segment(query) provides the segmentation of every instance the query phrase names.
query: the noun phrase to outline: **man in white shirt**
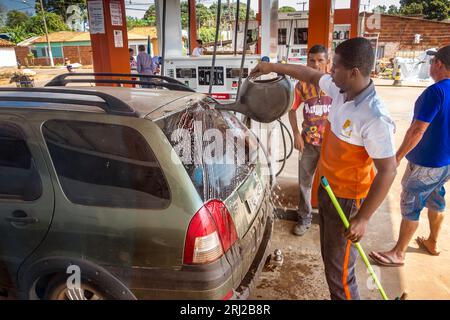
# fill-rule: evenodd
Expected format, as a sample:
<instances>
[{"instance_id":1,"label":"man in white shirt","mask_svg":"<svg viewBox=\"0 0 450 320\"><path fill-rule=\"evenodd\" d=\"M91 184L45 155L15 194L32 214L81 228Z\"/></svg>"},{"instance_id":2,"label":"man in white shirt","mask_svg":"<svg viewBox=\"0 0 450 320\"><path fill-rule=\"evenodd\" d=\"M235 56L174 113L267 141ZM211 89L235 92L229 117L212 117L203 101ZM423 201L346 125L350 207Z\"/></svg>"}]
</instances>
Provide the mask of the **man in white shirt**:
<instances>
[{"instance_id":1,"label":"man in white shirt","mask_svg":"<svg viewBox=\"0 0 450 320\"><path fill-rule=\"evenodd\" d=\"M204 51L203 44L202 40L198 39L196 41L196 46L193 50L192 52L192 56L197 57L203 55L203 49Z\"/></svg>"},{"instance_id":2,"label":"man in white shirt","mask_svg":"<svg viewBox=\"0 0 450 320\"><path fill-rule=\"evenodd\" d=\"M373 82L370 77L375 58L371 43L365 38L356 38L343 42L336 48L330 75L305 66L297 65L260 63L252 72L252 77L273 72L288 75L300 80L317 86L333 99L324 136L318 170L319 175L326 177L347 217L350 221L350 226L345 232L337 212L323 187L319 188L318 196L319 208L320 242L326 277L330 292L331 299L356 300L360 298L355 273L356 260L358 253L353 243L359 242L364 235L369 221L386 196L395 178L397 164L395 156L394 135L395 126L382 102L377 95Z\"/></svg>"}]
</instances>

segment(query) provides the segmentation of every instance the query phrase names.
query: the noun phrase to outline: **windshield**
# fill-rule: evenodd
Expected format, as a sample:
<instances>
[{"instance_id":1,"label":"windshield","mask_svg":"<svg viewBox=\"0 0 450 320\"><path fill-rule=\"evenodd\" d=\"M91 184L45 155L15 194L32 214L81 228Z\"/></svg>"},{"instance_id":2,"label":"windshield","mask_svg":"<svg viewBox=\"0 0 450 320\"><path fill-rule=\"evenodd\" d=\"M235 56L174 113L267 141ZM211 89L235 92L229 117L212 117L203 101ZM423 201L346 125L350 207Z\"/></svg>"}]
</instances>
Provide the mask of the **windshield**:
<instances>
[{"instance_id":1,"label":"windshield","mask_svg":"<svg viewBox=\"0 0 450 320\"><path fill-rule=\"evenodd\" d=\"M206 97L204 100L193 102L184 110L166 117L157 121L157 123L166 135L183 164L196 188L204 201L211 199L226 199L246 178L260 161L258 154L258 142L253 133L244 126L235 115L229 112L222 112L214 109L215 101Z\"/></svg>"}]
</instances>

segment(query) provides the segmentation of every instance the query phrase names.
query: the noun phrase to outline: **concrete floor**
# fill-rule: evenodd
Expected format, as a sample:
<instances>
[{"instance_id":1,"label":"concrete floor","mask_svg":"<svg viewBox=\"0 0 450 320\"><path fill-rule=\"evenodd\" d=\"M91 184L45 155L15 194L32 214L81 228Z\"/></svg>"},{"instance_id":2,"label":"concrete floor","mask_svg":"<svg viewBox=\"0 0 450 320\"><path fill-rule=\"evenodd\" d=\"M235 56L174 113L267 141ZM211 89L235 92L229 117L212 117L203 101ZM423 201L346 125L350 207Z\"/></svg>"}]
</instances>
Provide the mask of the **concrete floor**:
<instances>
[{"instance_id":1,"label":"concrete floor","mask_svg":"<svg viewBox=\"0 0 450 320\"><path fill-rule=\"evenodd\" d=\"M296 237L290 233L295 222L277 219L272 244L273 249L278 248L284 252L284 264L273 271L263 272L256 290L252 294L251 299L328 299L329 295L324 275L319 246L319 227L316 223L304 237ZM414 240L410 243L404 268L374 267L378 274L388 296L393 299L404 291L408 292L408 299L450 299L450 276L448 272L450 264L450 220L446 219L440 237L441 254L437 257L430 256L418 248ZM371 220L362 245L365 251L390 249L396 243L401 217L399 204L401 188L400 182L407 162L403 161L399 168L397 177L387 198ZM390 87L381 86L376 89L388 107L392 117L397 126L396 137L397 148L401 143L411 120L414 103L418 96L423 92L424 88ZM282 189L277 191L281 199L278 207L286 209L294 208L298 200L297 189L298 152L294 152L278 181ZM357 270L358 282L362 299L381 299L362 261L358 259ZM428 222L426 211L422 215L419 229L416 235L428 235ZM288 124L287 117L283 121ZM301 117L299 111L299 122Z\"/></svg>"}]
</instances>

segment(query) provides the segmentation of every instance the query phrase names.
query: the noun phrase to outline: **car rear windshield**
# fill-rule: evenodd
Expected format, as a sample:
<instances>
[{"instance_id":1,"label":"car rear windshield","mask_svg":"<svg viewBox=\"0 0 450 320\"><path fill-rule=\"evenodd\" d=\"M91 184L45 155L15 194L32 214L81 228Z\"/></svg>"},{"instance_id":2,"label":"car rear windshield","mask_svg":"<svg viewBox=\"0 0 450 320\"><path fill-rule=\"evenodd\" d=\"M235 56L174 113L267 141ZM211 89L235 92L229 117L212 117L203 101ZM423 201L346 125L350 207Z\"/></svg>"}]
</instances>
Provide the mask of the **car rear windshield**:
<instances>
[{"instance_id":1,"label":"car rear windshield","mask_svg":"<svg viewBox=\"0 0 450 320\"><path fill-rule=\"evenodd\" d=\"M258 162L258 142L252 132L248 130L236 116L229 112L223 112L214 109L215 101L209 98L192 103L184 110L156 121L170 142L185 168L200 195L204 201L211 199L218 199L225 200L242 183L255 167Z\"/></svg>"}]
</instances>

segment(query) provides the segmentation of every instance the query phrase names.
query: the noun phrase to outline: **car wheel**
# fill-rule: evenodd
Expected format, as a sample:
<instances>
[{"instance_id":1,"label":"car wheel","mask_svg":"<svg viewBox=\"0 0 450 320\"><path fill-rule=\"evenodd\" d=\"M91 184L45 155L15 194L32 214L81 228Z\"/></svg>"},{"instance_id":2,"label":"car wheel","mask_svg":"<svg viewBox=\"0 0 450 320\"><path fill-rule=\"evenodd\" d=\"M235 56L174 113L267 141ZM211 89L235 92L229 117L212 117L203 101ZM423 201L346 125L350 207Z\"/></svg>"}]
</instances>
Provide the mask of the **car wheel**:
<instances>
[{"instance_id":1,"label":"car wheel","mask_svg":"<svg viewBox=\"0 0 450 320\"><path fill-rule=\"evenodd\" d=\"M80 288L71 288L69 289L66 283L67 275L63 275L59 276L56 276L51 279L47 287L45 292L44 299L49 300L108 300L113 298L109 296L101 289L95 285L89 282L82 279L80 284Z\"/></svg>"}]
</instances>

